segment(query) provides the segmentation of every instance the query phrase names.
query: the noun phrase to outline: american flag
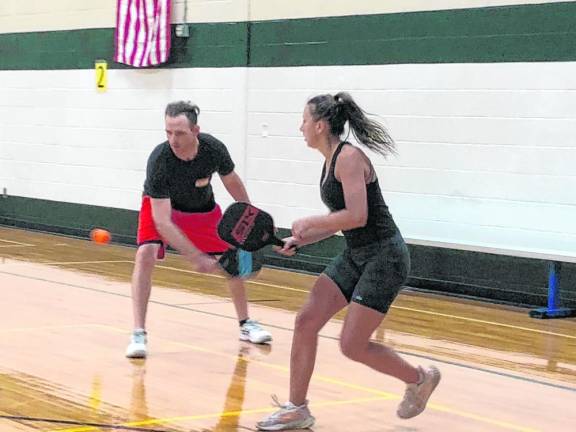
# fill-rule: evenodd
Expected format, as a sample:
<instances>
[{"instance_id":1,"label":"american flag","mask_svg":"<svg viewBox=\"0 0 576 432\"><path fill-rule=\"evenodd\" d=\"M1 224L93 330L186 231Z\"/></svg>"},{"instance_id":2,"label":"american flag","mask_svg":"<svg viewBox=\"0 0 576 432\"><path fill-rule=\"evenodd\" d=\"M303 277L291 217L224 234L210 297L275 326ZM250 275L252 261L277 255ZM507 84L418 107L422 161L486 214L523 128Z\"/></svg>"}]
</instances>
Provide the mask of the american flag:
<instances>
[{"instance_id":1,"label":"american flag","mask_svg":"<svg viewBox=\"0 0 576 432\"><path fill-rule=\"evenodd\" d=\"M136 67L154 66L166 62L170 53L171 39L170 23L171 19L171 0L117 0L117 14L115 36L115 61Z\"/></svg>"}]
</instances>

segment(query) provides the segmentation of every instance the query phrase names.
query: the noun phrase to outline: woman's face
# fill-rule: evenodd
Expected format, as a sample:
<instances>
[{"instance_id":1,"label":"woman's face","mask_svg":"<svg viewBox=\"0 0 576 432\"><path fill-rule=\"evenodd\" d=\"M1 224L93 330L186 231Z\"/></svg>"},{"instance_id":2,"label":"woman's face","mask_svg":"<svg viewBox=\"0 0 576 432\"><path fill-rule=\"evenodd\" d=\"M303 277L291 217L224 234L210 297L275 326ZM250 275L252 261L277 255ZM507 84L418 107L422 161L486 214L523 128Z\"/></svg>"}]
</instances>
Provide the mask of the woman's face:
<instances>
[{"instance_id":1,"label":"woman's face","mask_svg":"<svg viewBox=\"0 0 576 432\"><path fill-rule=\"evenodd\" d=\"M321 135L321 129L319 126L319 121L315 121L310 110L310 105L306 105L303 114L303 119L300 128L305 140L310 148L317 148L320 135Z\"/></svg>"}]
</instances>

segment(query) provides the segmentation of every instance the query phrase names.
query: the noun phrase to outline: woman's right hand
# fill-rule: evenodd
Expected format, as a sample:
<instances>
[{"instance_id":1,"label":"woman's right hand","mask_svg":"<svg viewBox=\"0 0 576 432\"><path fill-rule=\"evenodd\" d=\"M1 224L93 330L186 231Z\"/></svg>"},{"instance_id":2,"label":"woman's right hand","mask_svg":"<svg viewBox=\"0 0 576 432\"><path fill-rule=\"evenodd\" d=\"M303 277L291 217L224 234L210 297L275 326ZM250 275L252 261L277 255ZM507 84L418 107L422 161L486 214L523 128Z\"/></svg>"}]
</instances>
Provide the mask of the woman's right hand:
<instances>
[{"instance_id":1,"label":"woman's right hand","mask_svg":"<svg viewBox=\"0 0 576 432\"><path fill-rule=\"evenodd\" d=\"M297 241L295 237L291 236L292 237L287 237L283 239L284 243L284 247L274 246L273 249L274 251L281 255L286 256L293 256L296 254L298 245Z\"/></svg>"}]
</instances>

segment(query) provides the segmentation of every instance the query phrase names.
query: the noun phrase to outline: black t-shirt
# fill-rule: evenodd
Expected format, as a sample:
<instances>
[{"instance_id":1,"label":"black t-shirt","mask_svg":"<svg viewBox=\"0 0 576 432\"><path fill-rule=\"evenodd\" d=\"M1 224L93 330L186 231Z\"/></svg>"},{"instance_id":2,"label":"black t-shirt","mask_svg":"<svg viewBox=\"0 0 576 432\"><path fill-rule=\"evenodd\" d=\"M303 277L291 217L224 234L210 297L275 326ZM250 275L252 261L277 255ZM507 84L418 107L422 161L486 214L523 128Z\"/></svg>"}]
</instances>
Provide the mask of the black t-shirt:
<instances>
[{"instance_id":1,"label":"black t-shirt","mask_svg":"<svg viewBox=\"0 0 576 432\"><path fill-rule=\"evenodd\" d=\"M173 209L185 212L204 212L211 211L215 206L214 194L210 182L212 174L216 172L222 176L229 174L234 170L234 164L227 149L223 143L209 134L201 133L197 136L199 141L198 153L193 160L185 161L178 158L173 152L167 141L157 146L152 152L148 159L144 189L144 194L154 198L169 198Z\"/></svg>"}]
</instances>

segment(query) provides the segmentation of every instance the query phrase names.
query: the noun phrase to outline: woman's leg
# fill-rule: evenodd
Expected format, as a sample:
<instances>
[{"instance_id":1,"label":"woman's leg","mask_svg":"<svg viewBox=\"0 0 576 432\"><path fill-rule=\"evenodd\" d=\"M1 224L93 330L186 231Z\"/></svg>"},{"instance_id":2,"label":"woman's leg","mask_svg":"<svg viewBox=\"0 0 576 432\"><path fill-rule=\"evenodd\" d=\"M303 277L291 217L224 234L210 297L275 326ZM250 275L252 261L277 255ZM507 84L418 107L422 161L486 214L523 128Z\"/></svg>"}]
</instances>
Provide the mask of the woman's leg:
<instances>
[{"instance_id":1,"label":"woman's leg","mask_svg":"<svg viewBox=\"0 0 576 432\"><path fill-rule=\"evenodd\" d=\"M371 334L378 326L384 317L383 313L377 311L356 303L352 303L349 308L348 314L345 321L341 337L341 350L347 357L364 364L378 371L400 379L407 384L404 396L397 410L398 417L406 419L411 418L423 412L432 393L437 386L441 378L439 370L433 366L426 368L412 366L392 349L370 341Z\"/></svg>"},{"instance_id":2,"label":"woman's leg","mask_svg":"<svg viewBox=\"0 0 576 432\"><path fill-rule=\"evenodd\" d=\"M292 345L290 377L290 399L288 403L279 405L280 409L257 423L257 429L274 431L300 429L312 427L315 420L312 416L307 406L306 397L316 358L318 334L321 329L331 317L346 305L347 301L336 284L323 273L317 280L306 303L296 317L295 327Z\"/></svg>"},{"instance_id":3,"label":"woman's leg","mask_svg":"<svg viewBox=\"0 0 576 432\"><path fill-rule=\"evenodd\" d=\"M411 365L396 353L392 348L370 341L370 337L382 321L385 315L380 312L357 303L351 303L343 326L340 342L342 352L351 359L364 364L378 371L394 377L408 384L418 382L420 378L418 368Z\"/></svg>"},{"instance_id":4,"label":"woman's leg","mask_svg":"<svg viewBox=\"0 0 576 432\"><path fill-rule=\"evenodd\" d=\"M301 405L305 402L311 377L314 369L319 332L329 320L333 316L348 304L346 299L336 284L326 275L321 273L310 293L309 298L296 317L291 354L290 387L290 402L297 406Z\"/></svg>"}]
</instances>

